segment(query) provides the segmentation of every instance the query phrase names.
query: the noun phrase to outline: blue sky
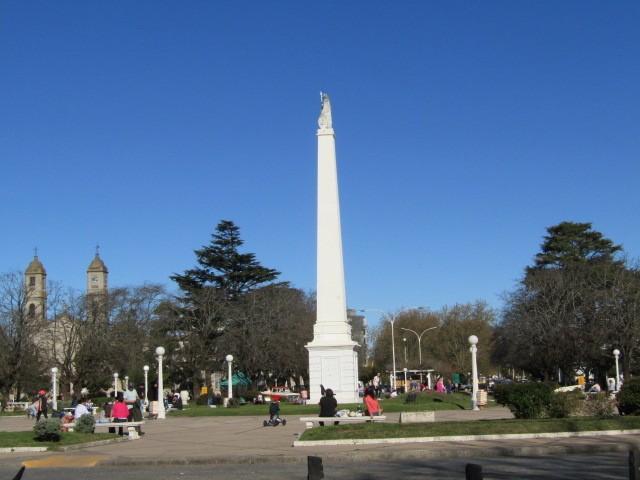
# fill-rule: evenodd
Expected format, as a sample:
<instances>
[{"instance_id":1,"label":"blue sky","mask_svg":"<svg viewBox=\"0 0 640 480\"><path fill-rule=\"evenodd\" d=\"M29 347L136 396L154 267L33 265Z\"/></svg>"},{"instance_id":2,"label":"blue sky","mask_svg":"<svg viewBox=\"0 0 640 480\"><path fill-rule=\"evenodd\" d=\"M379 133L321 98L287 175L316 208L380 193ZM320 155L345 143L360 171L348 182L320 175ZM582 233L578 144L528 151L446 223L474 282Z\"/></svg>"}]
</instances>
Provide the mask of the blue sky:
<instances>
[{"instance_id":1,"label":"blue sky","mask_svg":"<svg viewBox=\"0 0 640 480\"><path fill-rule=\"evenodd\" d=\"M299 289L316 289L316 135L320 90L330 94L336 137L348 306L389 310L418 305L433 308L482 299L500 308L500 293L512 288L539 248L546 228L562 221L590 222L634 257L640 257L638 219L640 166L640 2L567 1L407 2L84 2L3 1L0 7L0 224L0 272L26 268L36 247L50 279L84 290L86 270L98 244L113 287L161 281L195 265L193 250L205 244L222 218L238 224L247 250Z\"/></svg>"}]
</instances>

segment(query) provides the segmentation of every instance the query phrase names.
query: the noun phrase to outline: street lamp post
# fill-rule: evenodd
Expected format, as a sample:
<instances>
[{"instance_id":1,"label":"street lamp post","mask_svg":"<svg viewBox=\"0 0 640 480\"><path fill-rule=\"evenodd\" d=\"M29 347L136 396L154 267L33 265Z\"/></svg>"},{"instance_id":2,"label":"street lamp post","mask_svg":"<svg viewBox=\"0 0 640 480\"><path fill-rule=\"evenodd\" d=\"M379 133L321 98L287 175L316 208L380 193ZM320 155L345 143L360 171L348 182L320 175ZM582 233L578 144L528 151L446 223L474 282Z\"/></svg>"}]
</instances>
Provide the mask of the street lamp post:
<instances>
[{"instance_id":1,"label":"street lamp post","mask_svg":"<svg viewBox=\"0 0 640 480\"><path fill-rule=\"evenodd\" d=\"M477 360L477 349L478 337L472 334L468 339L471 346L470 349L472 357L472 406L473 410L479 410L478 405L477 397L478 393L478 383Z\"/></svg>"},{"instance_id":2,"label":"street lamp post","mask_svg":"<svg viewBox=\"0 0 640 480\"><path fill-rule=\"evenodd\" d=\"M408 392L407 385L407 368L405 367L403 368L404 376L404 390L406 394Z\"/></svg>"},{"instance_id":3,"label":"street lamp post","mask_svg":"<svg viewBox=\"0 0 640 480\"><path fill-rule=\"evenodd\" d=\"M129 384L129 377L127 374L125 377L125 382L124 389L127 389Z\"/></svg>"},{"instance_id":4,"label":"street lamp post","mask_svg":"<svg viewBox=\"0 0 640 480\"><path fill-rule=\"evenodd\" d=\"M401 328L402 330L409 331L413 333L417 336L418 340L419 356L419 361L421 373L420 372L421 382L422 384L422 360L421 341L421 337L428 331L438 328L438 326L435 326L433 327L428 328L421 333L419 334L415 331L411 329L405 328Z\"/></svg>"},{"instance_id":5,"label":"street lamp post","mask_svg":"<svg viewBox=\"0 0 640 480\"><path fill-rule=\"evenodd\" d=\"M144 365L143 368L144 373L145 387L144 404L148 406L148 373L150 368L148 365Z\"/></svg>"},{"instance_id":6,"label":"street lamp post","mask_svg":"<svg viewBox=\"0 0 640 480\"><path fill-rule=\"evenodd\" d=\"M228 399L230 399L233 397L232 386L232 368L233 356L230 354L226 356L226 360L228 363Z\"/></svg>"},{"instance_id":7,"label":"street lamp post","mask_svg":"<svg viewBox=\"0 0 640 480\"><path fill-rule=\"evenodd\" d=\"M53 404L53 410L57 410L57 375L58 369L57 367L53 367L51 368L52 378L52 382Z\"/></svg>"},{"instance_id":8,"label":"street lamp post","mask_svg":"<svg viewBox=\"0 0 640 480\"><path fill-rule=\"evenodd\" d=\"M404 349L404 359L406 365L407 361L407 341L406 336L404 339L403 337Z\"/></svg>"},{"instance_id":9,"label":"street lamp post","mask_svg":"<svg viewBox=\"0 0 640 480\"><path fill-rule=\"evenodd\" d=\"M394 327L394 323L397 318L402 312L410 310L422 310L423 307L412 307L408 308L402 308L392 317L386 312L382 310L376 309L362 309L357 311L361 312L365 312L372 311L376 312L381 313L389 320L391 324L392 344L392 359L393 377L393 381L391 385L392 390L395 390L396 378L396 367L395 346Z\"/></svg>"},{"instance_id":10,"label":"street lamp post","mask_svg":"<svg viewBox=\"0 0 640 480\"><path fill-rule=\"evenodd\" d=\"M113 375L114 377L114 398L116 398L118 394L118 379L119 375L116 371Z\"/></svg>"},{"instance_id":11,"label":"street lamp post","mask_svg":"<svg viewBox=\"0 0 640 480\"><path fill-rule=\"evenodd\" d=\"M166 411L164 406L163 381L163 356L165 353L165 349L161 346L156 348L155 352L158 358L158 410L157 419L166 419Z\"/></svg>"},{"instance_id":12,"label":"street lamp post","mask_svg":"<svg viewBox=\"0 0 640 480\"><path fill-rule=\"evenodd\" d=\"M615 391L618 392L619 390L619 381L620 377L619 372L619 359L620 351L616 348L613 352L615 358L616 370L616 376Z\"/></svg>"}]
</instances>

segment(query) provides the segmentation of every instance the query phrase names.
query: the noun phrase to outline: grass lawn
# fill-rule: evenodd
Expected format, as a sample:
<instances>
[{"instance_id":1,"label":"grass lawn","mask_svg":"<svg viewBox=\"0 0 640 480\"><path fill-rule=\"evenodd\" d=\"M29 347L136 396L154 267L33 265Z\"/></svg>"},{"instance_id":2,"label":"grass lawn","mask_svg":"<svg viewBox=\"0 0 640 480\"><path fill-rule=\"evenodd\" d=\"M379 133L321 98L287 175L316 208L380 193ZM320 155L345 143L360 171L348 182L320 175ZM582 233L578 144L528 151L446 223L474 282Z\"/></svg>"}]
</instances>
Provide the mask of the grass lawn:
<instances>
[{"instance_id":1,"label":"grass lawn","mask_svg":"<svg viewBox=\"0 0 640 480\"><path fill-rule=\"evenodd\" d=\"M379 400L384 413L408 411L425 411L471 409L471 399L469 395L457 393L447 395L430 392L421 392L416 397L415 402L406 403L407 396L403 395L393 398ZM224 408L219 406L215 408L190 404L181 411L169 412L169 416L197 417L202 416L268 416L269 404L262 405L246 404L236 407ZM316 402L311 402L305 406L282 401L280 405L282 416L293 416L318 415L319 407ZM348 409L353 411L357 410L358 404L340 404L337 409Z\"/></svg>"},{"instance_id":2,"label":"grass lawn","mask_svg":"<svg viewBox=\"0 0 640 480\"><path fill-rule=\"evenodd\" d=\"M33 431L22 431L20 432L0 432L0 448L25 447L46 447L51 450L55 450L59 447L79 444L109 439L118 438L117 434L103 433L86 434L75 432L62 432L62 436L60 442L41 442L36 440Z\"/></svg>"},{"instance_id":3,"label":"grass lawn","mask_svg":"<svg viewBox=\"0 0 640 480\"><path fill-rule=\"evenodd\" d=\"M349 424L344 425L320 427L307 430L297 439L303 441L331 440L340 439L366 439L428 437L474 435L548 433L617 430L631 430L640 429L640 417L627 416L625 417L608 417L604 418L584 417L561 419L507 420L493 420L454 422L440 422L417 424L379 423Z\"/></svg>"}]
</instances>

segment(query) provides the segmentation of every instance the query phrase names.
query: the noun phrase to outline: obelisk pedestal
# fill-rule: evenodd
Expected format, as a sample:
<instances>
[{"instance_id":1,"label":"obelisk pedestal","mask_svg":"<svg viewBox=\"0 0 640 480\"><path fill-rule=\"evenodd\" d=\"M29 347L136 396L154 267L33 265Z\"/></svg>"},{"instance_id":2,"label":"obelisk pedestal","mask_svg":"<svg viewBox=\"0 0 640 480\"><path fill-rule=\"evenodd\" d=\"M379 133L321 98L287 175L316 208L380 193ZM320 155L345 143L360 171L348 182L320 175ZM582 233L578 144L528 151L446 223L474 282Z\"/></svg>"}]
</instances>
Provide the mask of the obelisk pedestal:
<instances>
[{"instance_id":1,"label":"obelisk pedestal","mask_svg":"<svg viewBox=\"0 0 640 480\"><path fill-rule=\"evenodd\" d=\"M328 95L322 94L322 108L318 124L318 204L317 233L317 316L314 328L314 340L305 346L309 352L309 391L313 401L321 397L321 386L332 389L338 403L355 403L359 401L357 384L358 380L358 361L356 349L359 345L351 339L351 327L347 320L346 299L343 260L335 143L335 135L332 126L331 108Z\"/></svg>"}]
</instances>

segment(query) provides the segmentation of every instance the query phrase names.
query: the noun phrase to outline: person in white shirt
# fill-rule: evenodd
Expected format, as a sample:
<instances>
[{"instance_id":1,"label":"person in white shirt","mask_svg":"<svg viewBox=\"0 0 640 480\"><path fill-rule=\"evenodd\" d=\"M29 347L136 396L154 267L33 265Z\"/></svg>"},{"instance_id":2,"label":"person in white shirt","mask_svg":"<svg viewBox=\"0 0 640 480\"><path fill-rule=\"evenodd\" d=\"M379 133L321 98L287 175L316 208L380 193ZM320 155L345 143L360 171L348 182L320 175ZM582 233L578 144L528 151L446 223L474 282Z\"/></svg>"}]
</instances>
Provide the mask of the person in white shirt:
<instances>
[{"instance_id":1,"label":"person in white shirt","mask_svg":"<svg viewBox=\"0 0 640 480\"><path fill-rule=\"evenodd\" d=\"M129 410L129 421L134 420L138 421L142 419L134 418L138 412L134 412L134 406L138 406L137 405L139 401L139 396L132 383L128 383L128 389L123 393L124 402Z\"/></svg>"},{"instance_id":2,"label":"person in white shirt","mask_svg":"<svg viewBox=\"0 0 640 480\"><path fill-rule=\"evenodd\" d=\"M75 409L74 414L74 419L77 421L82 415L86 414L90 414L85 404L85 403L87 399L83 397L79 400L79 402Z\"/></svg>"},{"instance_id":3,"label":"person in white shirt","mask_svg":"<svg viewBox=\"0 0 640 480\"><path fill-rule=\"evenodd\" d=\"M375 393L375 397L378 398L380 397L380 373L377 373L373 378L372 382Z\"/></svg>"}]
</instances>

